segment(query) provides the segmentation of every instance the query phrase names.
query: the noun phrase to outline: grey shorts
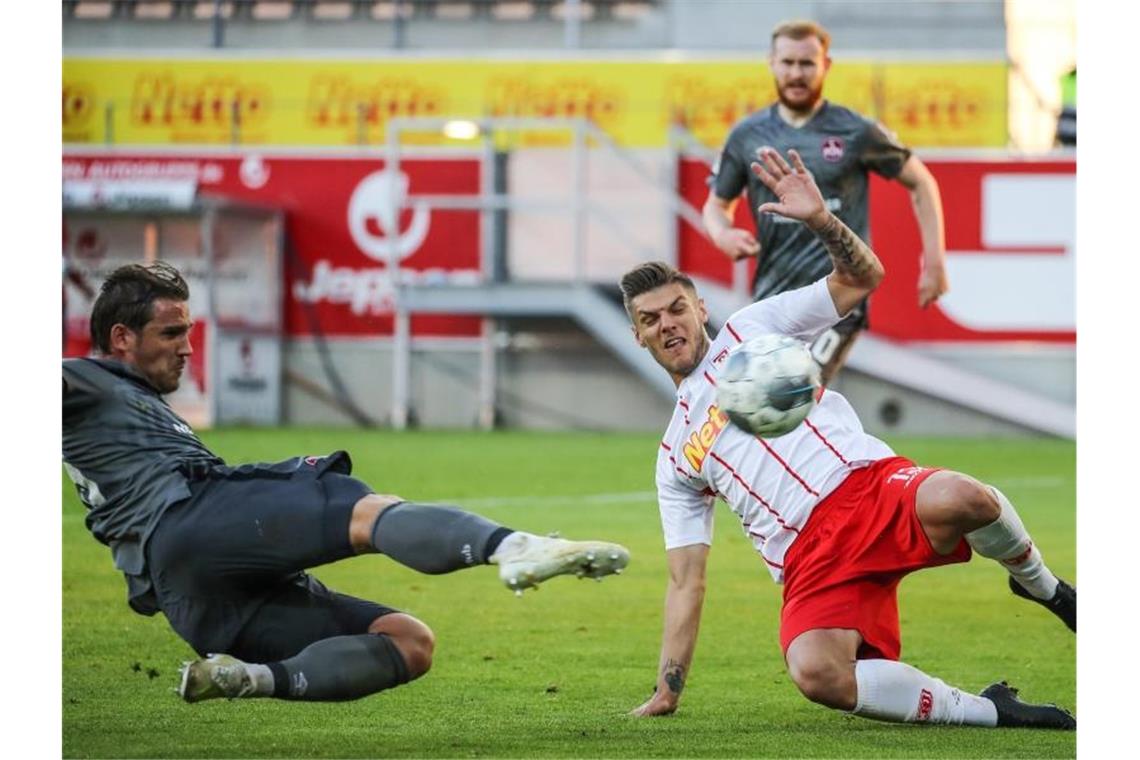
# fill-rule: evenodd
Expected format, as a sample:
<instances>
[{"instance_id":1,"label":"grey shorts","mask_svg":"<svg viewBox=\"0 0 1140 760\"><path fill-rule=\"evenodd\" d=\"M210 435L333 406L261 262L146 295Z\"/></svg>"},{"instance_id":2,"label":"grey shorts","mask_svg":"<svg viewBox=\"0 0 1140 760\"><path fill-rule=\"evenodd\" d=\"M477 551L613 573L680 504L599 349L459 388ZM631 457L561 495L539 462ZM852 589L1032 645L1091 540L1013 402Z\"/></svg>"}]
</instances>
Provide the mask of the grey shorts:
<instances>
[{"instance_id":1,"label":"grey shorts","mask_svg":"<svg viewBox=\"0 0 1140 760\"><path fill-rule=\"evenodd\" d=\"M373 492L369 486L348 476L352 463L343 451L327 457L297 458L280 463L208 468L190 474L192 497L166 511L147 543L147 561L159 605L173 629L201 655L226 652L259 663L291 656L314 641L332 636L364 633L372 621L394 609L331 591L303 571L355 555L347 536L352 508L361 497Z\"/></svg>"}]
</instances>

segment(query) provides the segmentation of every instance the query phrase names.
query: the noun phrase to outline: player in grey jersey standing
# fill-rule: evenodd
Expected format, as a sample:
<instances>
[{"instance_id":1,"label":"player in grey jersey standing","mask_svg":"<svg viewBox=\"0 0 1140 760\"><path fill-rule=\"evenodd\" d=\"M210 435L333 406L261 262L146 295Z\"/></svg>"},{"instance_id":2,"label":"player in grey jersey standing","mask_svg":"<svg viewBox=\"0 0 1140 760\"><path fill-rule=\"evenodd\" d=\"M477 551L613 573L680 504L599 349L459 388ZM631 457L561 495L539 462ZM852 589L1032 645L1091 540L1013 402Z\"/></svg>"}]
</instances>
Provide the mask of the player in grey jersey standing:
<instances>
[{"instance_id":1,"label":"player in grey jersey standing","mask_svg":"<svg viewBox=\"0 0 1140 760\"><path fill-rule=\"evenodd\" d=\"M811 20L780 23L773 31L769 61L778 95L778 102L743 119L732 129L709 179L710 192L703 209L704 227L717 247L735 261L750 255L759 257L752 295L754 301L810 284L829 273L832 264L820 241L801 223L773 214L758 214L757 207L777 199L748 169L764 147L783 153L795 148L812 174L830 210L865 241L869 241L868 218L868 170L901 182L910 192L923 246L921 274L918 286L918 303L925 308L949 289L944 260L944 225L938 185L925 165L878 123L822 98L822 89L832 60L828 57L830 34ZM811 349L823 368L823 382L828 384L844 362L859 331L868 325L867 301L818 338ZM746 190L758 237L747 230L733 227L733 212L739 195Z\"/></svg>"},{"instance_id":2,"label":"player in grey jersey standing","mask_svg":"<svg viewBox=\"0 0 1140 760\"><path fill-rule=\"evenodd\" d=\"M147 616L162 611L173 629L203 658L184 666L178 693L188 702L221 697L264 697L316 701L351 700L410 681L428 672L435 636L421 620L382 605L333 592L304 571L363 553L381 553L419 572L438 574L483 564L498 564L502 581L517 592L560 574L597 577L619 572L629 562L627 549L606 542L575 542L517 532L455 507L412 503L395 496L381 495L350 475L352 462L343 450L324 457L298 457L278 463L228 466L207 448L161 396L176 390L190 353L189 288L177 270L161 262L149 266L129 265L114 271L102 285L91 315L92 342L103 357L63 361L63 459L87 510L86 525L112 552L115 565L126 577L130 608Z\"/></svg>"}]
</instances>

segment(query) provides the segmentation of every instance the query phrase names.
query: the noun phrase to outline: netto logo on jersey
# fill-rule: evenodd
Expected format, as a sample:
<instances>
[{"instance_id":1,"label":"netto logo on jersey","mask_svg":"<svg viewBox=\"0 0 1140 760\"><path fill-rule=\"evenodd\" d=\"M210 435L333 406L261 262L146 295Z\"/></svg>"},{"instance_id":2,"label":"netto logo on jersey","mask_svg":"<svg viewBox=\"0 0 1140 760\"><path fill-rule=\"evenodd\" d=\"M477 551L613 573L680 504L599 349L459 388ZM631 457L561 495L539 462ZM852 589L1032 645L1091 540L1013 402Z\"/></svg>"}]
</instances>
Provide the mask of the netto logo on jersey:
<instances>
[{"instance_id":1,"label":"netto logo on jersey","mask_svg":"<svg viewBox=\"0 0 1140 760\"><path fill-rule=\"evenodd\" d=\"M707 413L708 418L698 431L693 433L683 447L683 453L686 459L695 470L700 472L703 462L719 434L729 422L728 417L715 404L709 406Z\"/></svg>"}]
</instances>

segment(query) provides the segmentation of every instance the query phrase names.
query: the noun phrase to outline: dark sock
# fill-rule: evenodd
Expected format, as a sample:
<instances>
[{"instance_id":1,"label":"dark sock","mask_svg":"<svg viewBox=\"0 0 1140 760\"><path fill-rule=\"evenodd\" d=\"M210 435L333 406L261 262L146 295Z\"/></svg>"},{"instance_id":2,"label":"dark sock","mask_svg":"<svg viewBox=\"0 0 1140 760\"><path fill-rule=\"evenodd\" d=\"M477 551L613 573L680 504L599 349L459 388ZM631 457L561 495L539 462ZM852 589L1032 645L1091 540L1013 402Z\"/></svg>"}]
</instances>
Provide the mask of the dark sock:
<instances>
[{"instance_id":1,"label":"dark sock","mask_svg":"<svg viewBox=\"0 0 1140 760\"><path fill-rule=\"evenodd\" d=\"M484 556L489 559L496 551L501 543L506 537L515 532L512 528L500 527L488 538L484 550Z\"/></svg>"},{"instance_id":2,"label":"dark sock","mask_svg":"<svg viewBox=\"0 0 1140 760\"><path fill-rule=\"evenodd\" d=\"M503 538L512 531L482 517L453 507L403 502L385 509L377 519L372 531L372 544L380 552L408 567L427 574L441 574L485 563Z\"/></svg>"},{"instance_id":3,"label":"dark sock","mask_svg":"<svg viewBox=\"0 0 1140 760\"><path fill-rule=\"evenodd\" d=\"M404 658L387 634L361 634L348 636L339 636L316 641L291 658L281 661L267 664L274 677L274 698L304 701L342 701L356 699L408 682L408 673Z\"/></svg>"}]
</instances>

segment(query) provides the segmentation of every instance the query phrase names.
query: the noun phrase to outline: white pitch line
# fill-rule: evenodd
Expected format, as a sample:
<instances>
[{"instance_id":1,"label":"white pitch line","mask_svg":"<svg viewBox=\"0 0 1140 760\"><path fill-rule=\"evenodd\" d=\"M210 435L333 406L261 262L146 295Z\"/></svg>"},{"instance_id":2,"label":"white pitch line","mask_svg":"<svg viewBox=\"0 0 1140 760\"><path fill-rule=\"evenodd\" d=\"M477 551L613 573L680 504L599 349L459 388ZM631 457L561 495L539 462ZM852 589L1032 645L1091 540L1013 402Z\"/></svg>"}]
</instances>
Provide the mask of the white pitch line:
<instances>
[{"instance_id":1,"label":"white pitch line","mask_svg":"<svg viewBox=\"0 0 1140 760\"><path fill-rule=\"evenodd\" d=\"M438 502L456 504L462 507L481 508L508 506L521 506L544 507L580 504L590 504L597 505L631 503L643 501L656 501L656 491L636 491L632 492L598 493L594 494L496 497L439 499Z\"/></svg>"}]
</instances>

